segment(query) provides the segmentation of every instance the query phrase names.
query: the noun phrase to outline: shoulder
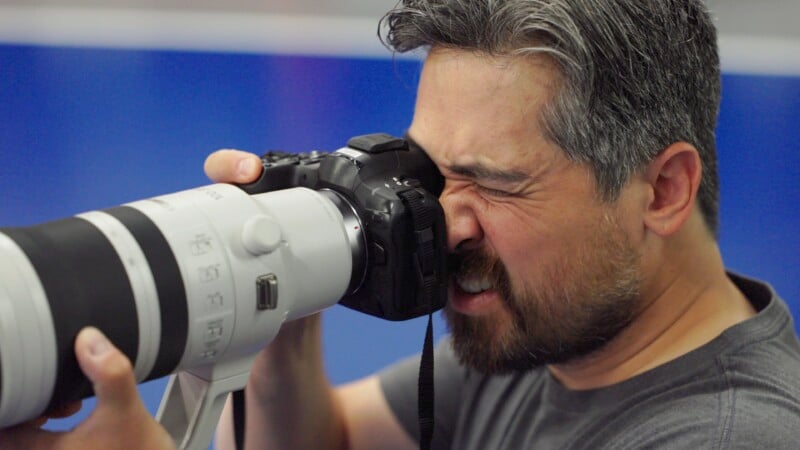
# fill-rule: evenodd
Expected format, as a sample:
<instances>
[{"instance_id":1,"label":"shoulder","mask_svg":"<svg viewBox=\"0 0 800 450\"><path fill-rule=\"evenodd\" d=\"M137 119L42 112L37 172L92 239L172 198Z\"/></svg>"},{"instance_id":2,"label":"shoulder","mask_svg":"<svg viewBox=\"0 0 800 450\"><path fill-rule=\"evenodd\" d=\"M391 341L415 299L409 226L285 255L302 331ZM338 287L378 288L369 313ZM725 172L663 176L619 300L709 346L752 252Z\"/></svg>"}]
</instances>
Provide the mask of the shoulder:
<instances>
[{"instance_id":1,"label":"shoulder","mask_svg":"<svg viewBox=\"0 0 800 450\"><path fill-rule=\"evenodd\" d=\"M595 430L592 444L585 448L634 449L646 448L747 449L758 448L781 449L797 449L800 433L800 400L796 395L764 386L744 389L715 383L700 383L693 388L681 389L682 392L663 392L620 409L610 420L604 421L602 430Z\"/></svg>"},{"instance_id":2,"label":"shoulder","mask_svg":"<svg viewBox=\"0 0 800 450\"><path fill-rule=\"evenodd\" d=\"M698 448L747 449L751 448L796 449L800 440L800 347L791 317L784 303L773 293L760 310L758 317L733 327L710 344L674 362L655 370L659 377L646 377L651 383L637 385L637 390L619 410L605 429L615 429L613 438L608 432L599 448Z\"/></svg>"},{"instance_id":3,"label":"shoulder","mask_svg":"<svg viewBox=\"0 0 800 450\"><path fill-rule=\"evenodd\" d=\"M767 409L717 417L699 417L689 414L682 417L657 415L652 415L634 427L619 431L603 445L592 445L592 448L627 449L655 448L672 449L727 449L746 450L758 448L766 448L776 450L798 449L798 429L800 422L796 415L771 414Z\"/></svg>"},{"instance_id":4,"label":"shoulder","mask_svg":"<svg viewBox=\"0 0 800 450\"><path fill-rule=\"evenodd\" d=\"M720 438L720 448L741 449L759 448L782 449L797 449L800 441L800 400L796 397L786 397L776 392L766 393L756 396L739 395L737 399L737 404L732 406L724 418L724 428Z\"/></svg>"},{"instance_id":5,"label":"shoulder","mask_svg":"<svg viewBox=\"0 0 800 450\"><path fill-rule=\"evenodd\" d=\"M753 355L748 363L743 362L745 355L737 352L737 357L732 359L721 357L717 360L718 372L713 376L697 378L667 390L632 407L619 417L621 437L615 448L704 448L737 449L765 448L776 449L797 449L800 439L800 361L795 359L783 360ZM756 348L745 352L761 352L765 350Z\"/></svg>"},{"instance_id":6,"label":"shoulder","mask_svg":"<svg viewBox=\"0 0 800 450\"><path fill-rule=\"evenodd\" d=\"M724 400L720 402L720 448L749 448L796 449L800 440L800 349L792 328L791 334L786 328L772 339L756 342L736 353L720 357L719 364L723 366L727 388L724 392Z\"/></svg>"}]
</instances>

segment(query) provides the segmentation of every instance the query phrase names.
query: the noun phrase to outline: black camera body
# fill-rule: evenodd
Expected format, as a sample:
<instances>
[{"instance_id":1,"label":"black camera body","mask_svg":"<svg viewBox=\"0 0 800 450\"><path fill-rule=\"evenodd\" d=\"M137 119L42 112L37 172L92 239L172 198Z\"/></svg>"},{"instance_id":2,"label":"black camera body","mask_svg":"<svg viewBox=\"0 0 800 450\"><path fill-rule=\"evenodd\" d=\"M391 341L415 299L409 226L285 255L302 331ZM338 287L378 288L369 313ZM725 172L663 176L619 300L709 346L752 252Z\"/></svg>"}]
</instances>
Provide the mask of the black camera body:
<instances>
[{"instance_id":1,"label":"black camera body","mask_svg":"<svg viewBox=\"0 0 800 450\"><path fill-rule=\"evenodd\" d=\"M262 157L264 170L259 180L239 187L252 194L296 187L333 191L345 199L361 222L365 254L354 266L354 275L347 293L338 303L353 309L374 316L394 321L404 320L427 314L442 308L447 300L447 246L444 214L438 201L444 182L436 166L420 148L406 140L385 134L371 134L352 138L346 147L330 153L316 152L297 154L270 151Z\"/></svg>"}]
</instances>

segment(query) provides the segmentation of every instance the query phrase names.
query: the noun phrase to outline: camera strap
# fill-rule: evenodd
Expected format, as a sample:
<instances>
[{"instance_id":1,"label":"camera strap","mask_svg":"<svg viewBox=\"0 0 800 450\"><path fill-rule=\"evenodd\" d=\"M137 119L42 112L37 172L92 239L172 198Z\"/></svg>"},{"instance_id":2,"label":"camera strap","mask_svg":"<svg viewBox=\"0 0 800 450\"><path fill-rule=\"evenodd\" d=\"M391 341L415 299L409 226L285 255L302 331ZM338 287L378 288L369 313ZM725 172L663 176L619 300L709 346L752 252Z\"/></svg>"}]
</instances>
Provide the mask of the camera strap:
<instances>
[{"instance_id":1,"label":"camera strap","mask_svg":"<svg viewBox=\"0 0 800 450\"><path fill-rule=\"evenodd\" d=\"M433 326L432 321L434 297L437 286L437 279L435 259L434 216L423 204L425 196L414 188L400 193L400 197L409 208L411 214L417 248L415 253L416 257L415 262L418 284L421 288L424 303L428 308L428 320L420 363L418 379L418 416L420 436L420 450L429 450L431 446L435 422L434 417L434 378L433 345Z\"/></svg>"},{"instance_id":2,"label":"camera strap","mask_svg":"<svg viewBox=\"0 0 800 450\"><path fill-rule=\"evenodd\" d=\"M245 411L245 396L244 389L236 391L232 393L233 408L233 419L234 429L235 449L240 450L244 450Z\"/></svg>"},{"instance_id":3,"label":"camera strap","mask_svg":"<svg viewBox=\"0 0 800 450\"><path fill-rule=\"evenodd\" d=\"M433 337L432 312L428 317L428 321L420 364L418 384L418 414L420 429L420 450L430 450L434 427L434 388Z\"/></svg>"}]
</instances>

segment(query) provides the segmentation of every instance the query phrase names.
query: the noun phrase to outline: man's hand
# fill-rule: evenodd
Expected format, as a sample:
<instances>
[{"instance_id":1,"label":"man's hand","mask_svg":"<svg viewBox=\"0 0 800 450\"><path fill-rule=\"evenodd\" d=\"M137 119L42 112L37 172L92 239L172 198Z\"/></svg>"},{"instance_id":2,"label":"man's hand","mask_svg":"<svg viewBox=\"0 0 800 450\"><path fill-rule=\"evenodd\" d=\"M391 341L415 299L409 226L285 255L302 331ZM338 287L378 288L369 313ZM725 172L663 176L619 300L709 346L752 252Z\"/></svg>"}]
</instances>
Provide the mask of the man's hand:
<instances>
[{"instance_id":1,"label":"man's hand","mask_svg":"<svg viewBox=\"0 0 800 450\"><path fill-rule=\"evenodd\" d=\"M53 432L40 429L45 420L39 419L5 430L0 430L0 450L23 449L29 450L48 449L71 450L104 450L127 449L170 450L175 449L172 438L151 416L139 397L131 363L125 355L111 344L101 332L94 328L85 328L78 334L75 345L75 351L81 369L93 384L98 405L88 418L73 430L66 432ZM78 403L50 417L69 415L77 411Z\"/></svg>"}]
</instances>

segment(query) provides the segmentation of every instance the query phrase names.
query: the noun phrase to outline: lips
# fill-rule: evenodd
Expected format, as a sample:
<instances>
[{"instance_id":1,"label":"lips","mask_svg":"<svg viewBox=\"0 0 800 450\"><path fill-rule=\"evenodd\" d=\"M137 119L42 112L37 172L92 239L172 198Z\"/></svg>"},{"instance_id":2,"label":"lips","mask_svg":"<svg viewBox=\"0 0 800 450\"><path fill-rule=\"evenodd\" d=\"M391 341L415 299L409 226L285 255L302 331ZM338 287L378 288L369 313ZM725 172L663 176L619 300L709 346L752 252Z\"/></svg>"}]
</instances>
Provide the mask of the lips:
<instances>
[{"instance_id":1,"label":"lips","mask_svg":"<svg viewBox=\"0 0 800 450\"><path fill-rule=\"evenodd\" d=\"M462 283L456 282L451 282L449 305L455 311L462 314L472 316L479 316L489 314L500 305L501 296L498 290L492 288L480 290L477 292L469 292L462 287ZM465 287L470 288L470 286Z\"/></svg>"},{"instance_id":2,"label":"lips","mask_svg":"<svg viewBox=\"0 0 800 450\"><path fill-rule=\"evenodd\" d=\"M471 316L485 315L500 307L502 296L498 287L504 279L505 270L498 260L478 251L473 251L468 253L450 255L449 261L452 277L450 281L450 308L455 312Z\"/></svg>"}]
</instances>

